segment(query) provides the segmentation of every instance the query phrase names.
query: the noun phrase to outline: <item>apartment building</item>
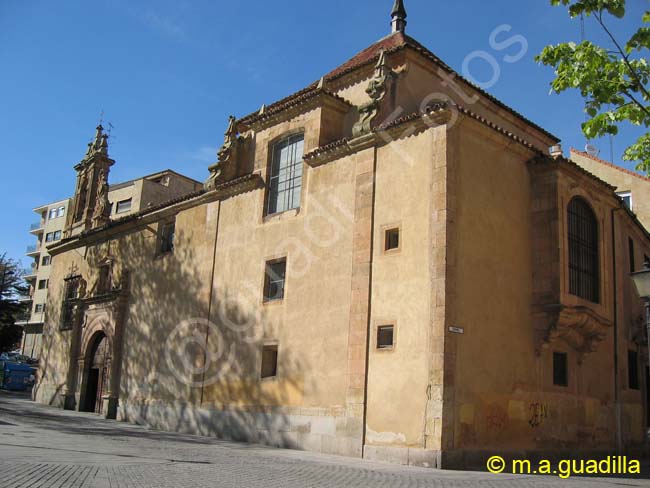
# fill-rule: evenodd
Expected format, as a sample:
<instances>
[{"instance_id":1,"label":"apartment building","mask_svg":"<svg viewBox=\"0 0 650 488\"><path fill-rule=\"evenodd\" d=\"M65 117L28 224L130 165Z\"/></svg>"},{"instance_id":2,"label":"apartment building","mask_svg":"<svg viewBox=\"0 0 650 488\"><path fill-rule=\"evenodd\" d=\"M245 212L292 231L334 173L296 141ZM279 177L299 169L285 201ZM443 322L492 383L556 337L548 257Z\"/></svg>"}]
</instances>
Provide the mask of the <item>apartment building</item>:
<instances>
[{"instance_id":1,"label":"apartment building","mask_svg":"<svg viewBox=\"0 0 650 488\"><path fill-rule=\"evenodd\" d=\"M47 246L63 239L69 211L72 207L72 199L65 199L37 207L33 211L39 215L39 220L30 226L30 233L35 236L37 242L27 247L27 257L34 259L26 273L26 279L30 286L29 295L25 298L30 304L30 312L18 323L23 326L24 332L21 348L21 354L36 358L40 357L43 326L47 316L47 304L51 266L53 258L47 251ZM165 170L150 175L109 186L108 195L110 220L119 220L147 208L195 191L202 187L202 183L170 170ZM104 130L98 127L100 140Z\"/></svg>"}]
</instances>

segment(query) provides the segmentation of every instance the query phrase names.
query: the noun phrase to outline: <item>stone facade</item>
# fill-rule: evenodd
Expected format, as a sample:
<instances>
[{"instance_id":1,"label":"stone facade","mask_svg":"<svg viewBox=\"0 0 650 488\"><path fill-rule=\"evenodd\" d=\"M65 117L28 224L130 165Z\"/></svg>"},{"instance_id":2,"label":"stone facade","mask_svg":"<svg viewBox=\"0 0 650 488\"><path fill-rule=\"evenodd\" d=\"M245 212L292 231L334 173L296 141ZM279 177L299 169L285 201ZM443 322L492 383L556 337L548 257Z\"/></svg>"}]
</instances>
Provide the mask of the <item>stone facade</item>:
<instances>
[{"instance_id":1,"label":"stone facade","mask_svg":"<svg viewBox=\"0 0 650 488\"><path fill-rule=\"evenodd\" d=\"M40 383L35 390L37 401L86 410L89 404L106 415L159 428L430 467L467 465L487 453L542 453L561 449L608 450L642 447L648 424L645 373L638 389L628 388L628 351L638 353L637 370L647 359L638 321L642 306L627 275L627 238L634 238L638 254L650 254L650 237L618 199L612 187L567 160L547 155L558 139L457 76L435 56L403 32L404 21L396 31L302 91L243 118L231 120L224 144L203 191L140 212L127 219L86 229L48 248L55 255ZM598 223L600 298L594 303L569 294L567 205L577 195L590 204ZM300 163L300 205L281 213L266 214L277 142L302 133L305 152ZM267 301L268 263L286 259L282 300ZM568 386L554 385L553 352L566 353ZM95 368L105 373L98 396L88 395ZM173 252L160 252L169 224L174 223ZM266 351L275 351L278 360L272 374L264 376ZM379 344L379 328L393 327L390 347ZM389 246L387 232L397 230L400 239ZM66 297L73 279L83 290ZM114 287L103 288L109 266Z\"/></svg>"}]
</instances>

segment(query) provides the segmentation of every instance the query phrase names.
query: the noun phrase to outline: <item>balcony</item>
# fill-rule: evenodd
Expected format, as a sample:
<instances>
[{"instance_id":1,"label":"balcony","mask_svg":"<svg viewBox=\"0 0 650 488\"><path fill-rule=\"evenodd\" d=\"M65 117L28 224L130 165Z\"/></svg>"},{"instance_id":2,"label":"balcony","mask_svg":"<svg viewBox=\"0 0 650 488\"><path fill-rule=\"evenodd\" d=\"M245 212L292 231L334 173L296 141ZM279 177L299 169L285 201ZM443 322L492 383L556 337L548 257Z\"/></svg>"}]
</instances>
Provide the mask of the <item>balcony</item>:
<instances>
[{"instance_id":1,"label":"balcony","mask_svg":"<svg viewBox=\"0 0 650 488\"><path fill-rule=\"evenodd\" d=\"M36 279L38 270L38 266L34 266L31 268L27 268L23 270L24 276L25 281L30 281Z\"/></svg>"},{"instance_id":2,"label":"balcony","mask_svg":"<svg viewBox=\"0 0 650 488\"><path fill-rule=\"evenodd\" d=\"M18 325L25 325L25 324L29 323L31 316L31 312L26 312L20 314L16 317L15 322Z\"/></svg>"},{"instance_id":3,"label":"balcony","mask_svg":"<svg viewBox=\"0 0 650 488\"><path fill-rule=\"evenodd\" d=\"M39 221L40 222L32 223L30 226L30 233L35 234L39 234L43 232L44 228L44 223Z\"/></svg>"},{"instance_id":4,"label":"balcony","mask_svg":"<svg viewBox=\"0 0 650 488\"><path fill-rule=\"evenodd\" d=\"M27 246L26 251L27 256L36 256L40 254L40 246L34 245L29 245L31 246Z\"/></svg>"}]
</instances>

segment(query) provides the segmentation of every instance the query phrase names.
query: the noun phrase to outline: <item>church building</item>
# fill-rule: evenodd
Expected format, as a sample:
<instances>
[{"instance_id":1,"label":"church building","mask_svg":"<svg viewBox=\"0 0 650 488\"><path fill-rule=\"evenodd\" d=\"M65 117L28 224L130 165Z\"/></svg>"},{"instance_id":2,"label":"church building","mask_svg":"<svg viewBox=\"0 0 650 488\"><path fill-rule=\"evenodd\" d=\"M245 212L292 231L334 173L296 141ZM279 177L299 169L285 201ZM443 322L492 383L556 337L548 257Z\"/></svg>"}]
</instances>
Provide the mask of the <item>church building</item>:
<instances>
[{"instance_id":1,"label":"church building","mask_svg":"<svg viewBox=\"0 0 650 488\"><path fill-rule=\"evenodd\" d=\"M610 185L561 155L558 138L468 81L407 33L407 14L403 0L394 1L391 33L301 90L245 116L229 118L224 141L201 189L114 220L108 218L109 141L104 139L76 165L76 189L62 239L47 248L53 259L36 401L180 432L413 465L445 468L473 465L488 456L611 452L643 448L650 423L648 365L642 303L629 276L650 254L650 235Z\"/></svg>"}]
</instances>

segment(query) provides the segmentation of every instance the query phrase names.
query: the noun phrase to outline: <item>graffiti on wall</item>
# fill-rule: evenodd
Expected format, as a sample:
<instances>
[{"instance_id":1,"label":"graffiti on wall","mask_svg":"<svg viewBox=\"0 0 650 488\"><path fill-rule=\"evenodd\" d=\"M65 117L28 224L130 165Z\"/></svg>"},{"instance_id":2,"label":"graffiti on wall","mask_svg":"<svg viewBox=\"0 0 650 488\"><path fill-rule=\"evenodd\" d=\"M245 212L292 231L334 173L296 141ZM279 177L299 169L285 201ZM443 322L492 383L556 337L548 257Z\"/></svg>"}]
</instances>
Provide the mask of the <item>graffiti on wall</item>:
<instances>
[{"instance_id":1,"label":"graffiti on wall","mask_svg":"<svg viewBox=\"0 0 650 488\"><path fill-rule=\"evenodd\" d=\"M504 429L506 427L508 420L508 415L504 408L498 405L492 404L487 407L486 412L486 418L487 426L489 430L495 430L499 431Z\"/></svg>"},{"instance_id":2,"label":"graffiti on wall","mask_svg":"<svg viewBox=\"0 0 650 488\"><path fill-rule=\"evenodd\" d=\"M539 403L530 403L529 408L530 417L529 418L529 424L532 428L536 428L543 424L549 416L549 408L547 404Z\"/></svg>"}]
</instances>

